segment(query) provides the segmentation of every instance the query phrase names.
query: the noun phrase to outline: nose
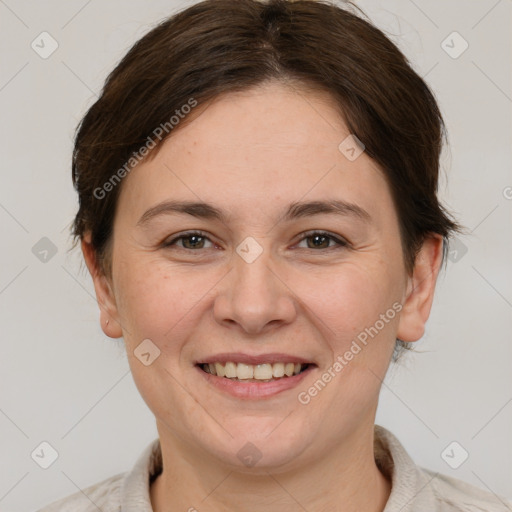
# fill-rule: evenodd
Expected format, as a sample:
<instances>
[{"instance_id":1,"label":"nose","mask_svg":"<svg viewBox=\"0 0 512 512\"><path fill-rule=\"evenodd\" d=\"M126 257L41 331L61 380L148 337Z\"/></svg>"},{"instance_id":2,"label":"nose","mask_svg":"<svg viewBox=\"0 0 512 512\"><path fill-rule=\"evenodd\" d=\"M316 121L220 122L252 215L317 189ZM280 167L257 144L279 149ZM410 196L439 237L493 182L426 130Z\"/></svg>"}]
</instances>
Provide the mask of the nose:
<instances>
[{"instance_id":1,"label":"nose","mask_svg":"<svg viewBox=\"0 0 512 512\"><path fill-rule=\"evenodd\" d=\"M296 301L292 290L286 280L286 276L283 268L272 261L270 250L264 249L262 253L252 262L241 257L238 253L234 253L232 267L226 278L219 283L219 291L214 304L214 316L217 322L225 326L229 324L237 326L247 334L257 334L265 332L282 324L290 324L296 317Z\"/></svg>"}]
</instances>

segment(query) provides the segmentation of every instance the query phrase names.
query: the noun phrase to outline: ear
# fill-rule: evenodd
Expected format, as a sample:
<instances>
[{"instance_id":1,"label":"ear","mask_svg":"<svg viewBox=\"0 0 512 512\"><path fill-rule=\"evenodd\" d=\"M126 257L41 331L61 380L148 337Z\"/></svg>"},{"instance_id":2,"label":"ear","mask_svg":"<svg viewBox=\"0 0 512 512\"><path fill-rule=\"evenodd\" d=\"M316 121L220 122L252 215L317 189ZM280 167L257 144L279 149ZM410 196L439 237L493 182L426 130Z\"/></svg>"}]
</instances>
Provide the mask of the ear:
<instances>
[{"instance_id":1,"label":"ear","mask_svg":"<svg viewBox=\"0 0 512 512\"><path fill-rule=\"evenodd\" d=\"M413 273L408 279L406 296L404 300L398 327L397 338L406 342L413 342L419 340L425 332L425 324L429 317L433 301L436 283L442 261L443 247L443 239L441 235L433 234L426 238L416 258Z\"/></svg>"},{"instance_id":2,"label":"ear","mask_svg":"<svg viewBox=\"0 0 512 512\"><path fill-rule=\"evenodd\" d=\"M81 247L86 264L93 280L95 291L100 312L100 324L103 331L108 337L114 338L118 338L122 337L122 329L118 319L118 313L115 298L110 281L101 270L97 260L96 254L91 244L91 236L89 231L84 236L81 242Z\"/></svg>"}]
</instances>

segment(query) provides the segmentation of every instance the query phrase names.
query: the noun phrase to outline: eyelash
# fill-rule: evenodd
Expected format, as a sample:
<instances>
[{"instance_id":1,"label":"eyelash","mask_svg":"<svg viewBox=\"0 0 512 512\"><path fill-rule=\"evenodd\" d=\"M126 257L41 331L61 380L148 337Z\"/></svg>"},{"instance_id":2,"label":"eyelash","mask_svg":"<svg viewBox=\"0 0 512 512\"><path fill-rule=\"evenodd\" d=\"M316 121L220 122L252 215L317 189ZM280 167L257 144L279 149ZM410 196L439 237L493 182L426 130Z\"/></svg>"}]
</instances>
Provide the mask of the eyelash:
<instances>
[{"instance_id":1,"label":"eyelash","mask_svg":"<svg viewBox=\"0 0 512 512\"><path fill-rule=\"evenodd\" d=\"M310 231L305 233L304 233L302 237L297 243L299 243L306 239L311 238L315 236L319 236L328 238L334 241L338 246L329 247L323 250L334 249L338 249L350 246L347 241L335 236L328 232L322 231ZM199 236L206 239L211 241L205 232L195 230L183 233L168 242L164 242L163 247L168 248L174 245L177 241L188 238L194 236ZM179 248L187 251L196 252L200 250L200 249L195 250L182 247ZM309 250L315 251L318 249L311 248L313 249L307 248Z\"/></svg>"}]
</instances>

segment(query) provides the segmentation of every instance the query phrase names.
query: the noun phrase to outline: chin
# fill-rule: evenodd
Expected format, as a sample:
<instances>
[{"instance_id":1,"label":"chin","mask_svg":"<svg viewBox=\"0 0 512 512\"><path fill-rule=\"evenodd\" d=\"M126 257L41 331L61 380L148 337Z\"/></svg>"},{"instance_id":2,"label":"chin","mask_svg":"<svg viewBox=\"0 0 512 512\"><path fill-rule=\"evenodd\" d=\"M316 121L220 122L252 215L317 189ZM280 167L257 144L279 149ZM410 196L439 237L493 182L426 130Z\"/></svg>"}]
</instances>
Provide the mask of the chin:
<instances>
[{"instance_id":1,"label":"chin","mask_svg":"<svg viewBox=\"0 0 512 512\"><path fill-rule=\"evenodd\" d=\"M278 418L266 419L260 422L245 417L239 426L234 422L230 423L229 433L234 437L223 436L222 440L218 439L212 441L208 446L204 446L205 450L210 452L213 457L232 467L237 471L245 472L253 474L264 474L275 471L279 468L283 469L284 465L288 469L298 463L298 458L310 443L302 431L300 439L290 434L298 431L291 425L286 425L287 420L282 417ZM252 423L244 428L248 421Z\"/></svg>"}]
</instances>

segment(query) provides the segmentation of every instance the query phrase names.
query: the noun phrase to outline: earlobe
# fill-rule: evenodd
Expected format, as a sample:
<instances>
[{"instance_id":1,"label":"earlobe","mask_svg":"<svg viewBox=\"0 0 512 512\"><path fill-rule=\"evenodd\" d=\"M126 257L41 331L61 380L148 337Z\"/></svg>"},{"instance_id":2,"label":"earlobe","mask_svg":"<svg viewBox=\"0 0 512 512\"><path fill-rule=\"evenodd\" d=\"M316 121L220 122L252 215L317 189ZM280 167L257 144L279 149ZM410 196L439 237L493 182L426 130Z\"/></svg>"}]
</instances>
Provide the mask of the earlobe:
<instances>
[{"instance_id":1,"label":"earlobe","mask_svg":"<svg viewBox=\"0 0 512 512\"><path fill-rule=\"evenodd\" d=\"M433 234L426 238L416 258L413 273L408 279L407 288L404 294L403 305L396 337L403 341L408 342L418 341L423 335L425 331L425 325L429 317L434 297L436 283L442 261L443 247L443 239L441 235Z\"/></svg>"},{"instance_id":2,"label":"earlobe","mask_svg":"<svg viewBox=\"0 0 512 512\"><path fill-rule=\"evenodd\" d=\"M88 231L84 236L81 242L82 253L88 269L93 281L97 300L100 311L100 325L106 336L113 338L119 338L123 335L121 326L118 320L118 312L114 294L110 283L107 277L99 267L95 251L91 243L90 233Z\"/></svg>"}]
</instances>

